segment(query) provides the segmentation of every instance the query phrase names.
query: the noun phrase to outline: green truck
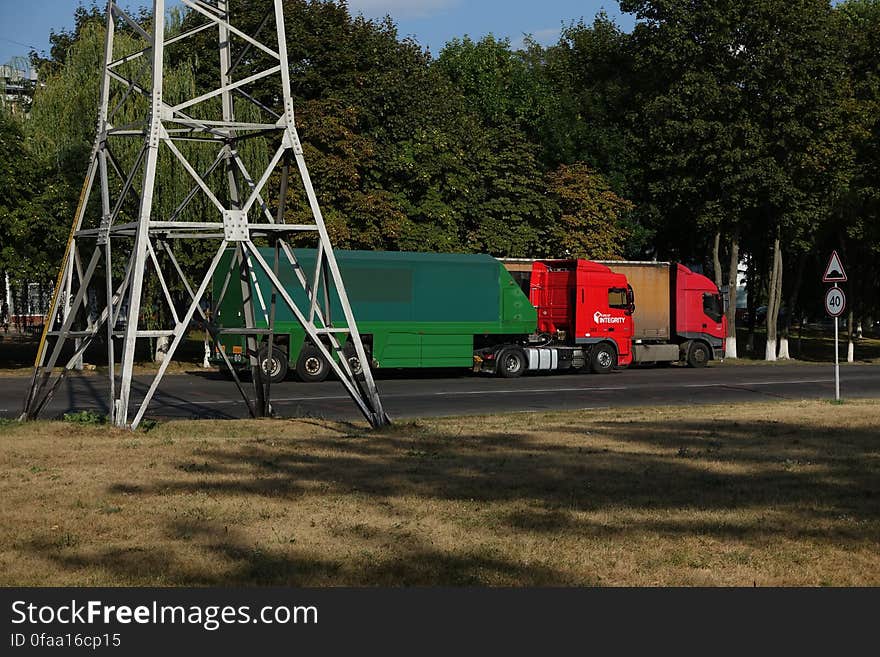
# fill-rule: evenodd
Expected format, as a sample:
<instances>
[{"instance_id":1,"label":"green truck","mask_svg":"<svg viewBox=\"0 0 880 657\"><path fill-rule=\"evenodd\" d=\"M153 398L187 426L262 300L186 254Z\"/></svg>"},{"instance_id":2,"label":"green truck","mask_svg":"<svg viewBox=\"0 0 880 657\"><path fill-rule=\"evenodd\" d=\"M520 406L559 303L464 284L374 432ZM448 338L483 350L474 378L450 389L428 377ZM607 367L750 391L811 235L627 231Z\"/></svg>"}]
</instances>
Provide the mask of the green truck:
<instances>
[{"instance_id":1,"label":"green truck","mask_svg":"<svg viewBox=\"0 0 880 657\"><path fill-rule=\"evenodd\" d=\"M526 352L512 346L525 343L537 328L537 311L521 288L499 261L489 255L348 251L335 252L355 317L373 368L479 368L480 353L492 354L493 359L503 345L511 345L514 376L527 369ZM275 314L274 358L269 358L268 346L264 344L258 358L272 382L282 381L292 369L302 381L323 381L331 370L316 348L306 342L304 330L279 295ZM222 364L221 348L235 366L247 367L246 341L233 330L244 325L241 287L236 279L227 283L225 273L213 279L214 295L226 290L213 322L224 330L212 351L214 364ZM267 328L272 285L261 271L256 275L256 293L253 303L258 328ZM282 254L279 278L301 309L308 307L306 294L296 279L294 271ZM298 249L293 252L305 272L314 272L316 250ZM331 320L336 327L344 327L343 314L334 291L330 298ZM234 252L230 250L217 272L227 272ZM267 262L274 261L274 249L260 249ZM357 371L356 358L348 360Z\"/></svg>"}]
</instances>

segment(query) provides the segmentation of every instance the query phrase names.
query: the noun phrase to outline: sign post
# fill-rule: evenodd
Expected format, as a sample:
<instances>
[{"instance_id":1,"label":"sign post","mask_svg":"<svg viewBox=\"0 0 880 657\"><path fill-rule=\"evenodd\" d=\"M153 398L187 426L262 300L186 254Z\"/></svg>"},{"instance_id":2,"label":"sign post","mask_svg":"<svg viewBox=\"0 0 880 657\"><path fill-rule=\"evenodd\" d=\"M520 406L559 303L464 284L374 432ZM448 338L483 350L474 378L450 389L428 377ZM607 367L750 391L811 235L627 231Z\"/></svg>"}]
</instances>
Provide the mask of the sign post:
<instances>
[{"instance_id":1,"label":"sign post","mask_svg":"<svg viewBox=\"0 0 880 657\"><path fill-rule=\"evenodd\" d=\"M838 282L847 282L847 277L836 249L832 254L823 276L823 282L833 283L834 287L827 291L825 299L825 308L828 315L834 318L835 344L835 400L840 401L839 339L839 317L844 313L846 306L846 298L844 292L838 286Z\"/></svg>"}]
</instances>

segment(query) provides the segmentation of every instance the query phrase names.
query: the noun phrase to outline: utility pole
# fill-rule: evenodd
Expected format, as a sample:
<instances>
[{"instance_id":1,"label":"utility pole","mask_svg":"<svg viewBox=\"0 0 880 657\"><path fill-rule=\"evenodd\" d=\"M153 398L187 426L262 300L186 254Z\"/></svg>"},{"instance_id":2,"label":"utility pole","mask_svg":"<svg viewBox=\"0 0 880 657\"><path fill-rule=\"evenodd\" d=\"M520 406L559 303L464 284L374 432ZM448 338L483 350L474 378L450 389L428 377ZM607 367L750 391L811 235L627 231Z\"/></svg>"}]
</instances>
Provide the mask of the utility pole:
<instances>
[{"instance_id":1,"label":"utility pole","mask_svg":"<svg viewBox=\"0 0 880 657\"><path fill-rule=\"evenodd\" d=\"M248 394L224 351L220 351L253 418L271 413L268 380L263 381L258 351L264 342L272 343L275 313L256 312L263 295L255 282L257 272L270 281L273 296L289 308L362 414L375 427L388 424L305 161L295 124L282 0L249 2L266 7L263 20L252 33L235 22L230 0L180 0L198 20L196 26L176 35L165 34L165 0L153 0L152 23L141 25L114 0L109 0L97 132L82 192L37 357L22 419L37 418L70 370L103 330L106 337L110 416L116 426L135 428L140 424L175 353L189 330L199 323L216 342L224 332L212 323L229 285L214 291L211 308L206 308L205 297L215 276L240 281L246 327L224 331L245 336L253 386ZM204 31L218 35L219 80L183 99L167 97L163 82L167 52ZM283 223L285 194L279 195L277 217L269 209L267 183L279 168L284 190L292 161L300 178L311 210L311 220L299 225ZM158 163L167 159L177 163L191 179L192 188L171 216L157 216L156 191L162 189ZM133 388L136 349L146 339L170 340L168 351L144 393ZM212 257L206 272L186 272L176 256L177 244L195 240L208 241ZM247 139L266 139L276 147L267 168L256 171L242 158L238 147ZM145 330L141 313L149 281L156 290L170 319L163 328ZM304 271L288 241L293 236L312 235L319 260L314 272ZM144 41L136 52L117 52L116 29L121 25ZM198 172L186 155L194 145L214 151L213 165ZM148 107L139 122L117 125L120 109L136 101ZM279 258L292 272L304 295L295 295L278 277ZM100 290L104 308L97 318L88 316L88 289ZM236 119L236 101L256 107L260 119L244 121ZM195 197L206 199L210 216L193 217L187 211ZM274 266L268 262L254 240L277 244ZM130 142L140 145L131 167L125 167L118 153L132 150ZM131 72L137 66L146 67L151 83L143 87ZM330 317L331 289L342 308L342 317ZM362 368L357 374L342 349L352 349ZM63 346L76 340L73 357L60 361ZM187 293L183 303L171 291L181 288ZM227 175L211 176L221 166Z\"/></svg>"}]
</instances>

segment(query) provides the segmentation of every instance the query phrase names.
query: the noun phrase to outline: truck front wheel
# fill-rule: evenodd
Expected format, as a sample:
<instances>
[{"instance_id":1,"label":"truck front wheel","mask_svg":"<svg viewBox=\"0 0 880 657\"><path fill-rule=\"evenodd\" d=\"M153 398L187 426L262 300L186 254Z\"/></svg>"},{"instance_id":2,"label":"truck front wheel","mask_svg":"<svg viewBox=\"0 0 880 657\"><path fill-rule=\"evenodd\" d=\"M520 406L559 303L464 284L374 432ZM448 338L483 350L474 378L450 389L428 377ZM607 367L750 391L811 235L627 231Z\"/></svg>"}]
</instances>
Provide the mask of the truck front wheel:
<instances>
[{"instance_id":1,"label":"truck front wheel","mask_svg":"<svg viewBox=\"0 0 880 657\"><path fill-rule=\"evenodd\" d=\"M701 368L706 366L711 358L708 347L703 342L694 342L691 346L688 353L687 360L688 366L694 368Z\"/></svg>"},{"instance_id":2,"label":"truck front wheel","mask_svg":"<svg viewBox=\"0 0 880 657\"><path fill-rule=\"evenodd\" d=\"M502 350L498 355L496 367L498 375L504 378L515 378L519 377L526 371L527 363L525 353L522 349L514 347Z\"/></svg>"},{"instance_id":3,"label":"truck front wheel","mask_svg":"<svg viewBox=\"0 0 880 657\"><path fill-rule=\"evenodd\" d=\"M310 345L304 345L299 356L296 367L296 372L299 378L304 382L321 382L327 379L330 368L324 357L318 349Z\"/></svg>"},{"instance_id":4,"label":"truck front wheel","mask_svg":"<svg viewBox=\"0 0 880 657\"><path fill-rule=\"evenodd\" d=\"M593 347L590 360L591 372L598 374L606 374L612 371L617 363L617 358L616 353L613 347L606 343L601 343Z\"/></svg>"}]
</instances>

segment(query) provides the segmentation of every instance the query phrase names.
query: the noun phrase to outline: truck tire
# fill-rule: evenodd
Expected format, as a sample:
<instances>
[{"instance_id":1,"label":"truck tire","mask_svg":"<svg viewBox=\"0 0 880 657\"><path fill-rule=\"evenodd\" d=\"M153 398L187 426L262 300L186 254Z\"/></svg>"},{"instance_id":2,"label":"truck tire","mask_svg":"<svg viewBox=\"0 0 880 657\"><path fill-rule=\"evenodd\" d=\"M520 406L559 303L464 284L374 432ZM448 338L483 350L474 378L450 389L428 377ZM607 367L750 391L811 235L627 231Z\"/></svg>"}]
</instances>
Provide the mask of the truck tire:
<instances>
[{"instance_id":1,"label":"truck tire","mask_svg":"<svg viewBox=\"0 0 880 657\"><path fill-rule=\"evenodd\" d=\"M324 357L316 347L309 345L304 345L300 352L296 367L296 372L301 381L306 382L321 382L327 379L330 371L330 368Z\"/></svg>"},{"instance_id":2,"label":"truck tire","mask_svg":"<svg viewBox=\"0 0 880 657\"><path fill-rule=\"evenodd\" d=\"M522 376L527 368L527 362L525 352L521 349L517 347L502 349L497 356L496 365L496 370L498 375L504 378L516 378Z\"/></svg>"},{"instance_id":3,"label":"truck tire","mask_svg":"<svg viewBox=\"0 0 880 657\"><path fill-rule=\"evenodd\" d=\"M616 351L609 343L599 343L592 348L590 359L590 368L593 373L600 374L606 374L611 372L617 364L617 356Z\"/></svg>"},{"instance_id":4,"label":"truck tire","mask_svg":"<svg viewBox=\"0 0 880 657\"><path fill-rule=\"evenodd\" d=\"M282 349L273 345L272 352L272 358L269 357L269 352L268 345L261 347L258 355L262 376L268 378L272 384L280 383L285 380L289 371L288 354Z\"/></svg>"},{"instance_id":5,"label":"truck tire","mask_svg":"<svg viewBox=\"0 0 880 657\"><path fill-rule=\"evenodd\" d=\"M688 352L687 361L688 366L692 368L701 368L706 366L711 358L709 349L703 342L693 342Z\"/></svg>"},{"instance_id":6,"label":"truck tire","mask_svg":"<svg viewBox=\"0 0 880 657\"><path fill-rule=\"evenodd\" d=\"M353 373L356 378L362 378L363 368L359 359L353 346L349 344L344 348L344 354ZM371 358L371 353L368 344L363 344L365 353L368 360Z\"/></svg>"}]
</instances>

